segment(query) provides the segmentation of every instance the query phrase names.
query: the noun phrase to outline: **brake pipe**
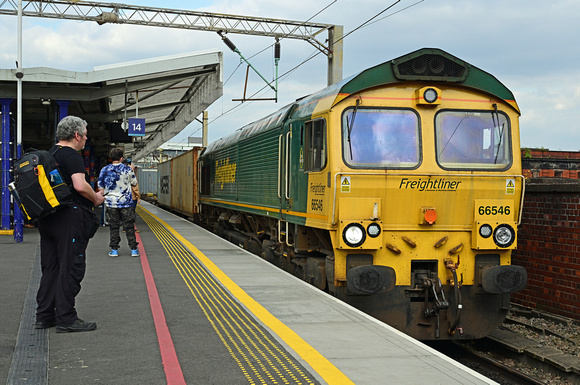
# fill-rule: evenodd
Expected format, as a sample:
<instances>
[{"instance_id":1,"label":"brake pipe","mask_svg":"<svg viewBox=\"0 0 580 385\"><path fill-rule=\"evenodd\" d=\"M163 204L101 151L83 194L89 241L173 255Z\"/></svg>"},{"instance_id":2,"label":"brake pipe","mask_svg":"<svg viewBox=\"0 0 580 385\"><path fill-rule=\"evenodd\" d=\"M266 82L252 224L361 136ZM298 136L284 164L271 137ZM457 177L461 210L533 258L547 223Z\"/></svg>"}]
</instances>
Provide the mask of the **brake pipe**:
<instances>
[{"instance_id":1,"label":"brake pipe","mask_svg":"<svg viewBox=\"0 0 580 385\"><path fill-rule=\"evenodd\" d=\"M458 256L458 261L455 265L452 260L449 259L445 261L445 267L450 270L453 276L455 301L457 305L457 310L456 314L455 319L448 332L450 335L454 334L456 329L459 330L460 335L463 335L463 329L459 326L461 316L462 304L462 299L458 281L457 276L456 270L460 263L460 256Z\"/></svg>"}]
</instances>

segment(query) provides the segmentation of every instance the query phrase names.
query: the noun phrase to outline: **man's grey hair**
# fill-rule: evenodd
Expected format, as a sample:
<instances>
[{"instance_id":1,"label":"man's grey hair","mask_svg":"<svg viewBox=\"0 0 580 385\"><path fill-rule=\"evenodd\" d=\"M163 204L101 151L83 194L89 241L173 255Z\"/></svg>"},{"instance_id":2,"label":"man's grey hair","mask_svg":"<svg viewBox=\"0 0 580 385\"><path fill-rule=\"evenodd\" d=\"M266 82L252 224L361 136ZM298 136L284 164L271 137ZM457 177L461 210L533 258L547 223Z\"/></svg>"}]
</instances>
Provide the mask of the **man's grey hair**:
<instances>
[{"instance_id":1,"label":"man's grey hair","mask_svg":"<svg viewBox=\"0 0 580 385\"><path fill-rule=\"evenodd\" d=\"M56 136L58 141L68 141L72 140L77 132L82 136L87 133L87 122L80 118L75 116L69 115L64 118L58 123L56 132Z\"/></svg>"}]
</instances>

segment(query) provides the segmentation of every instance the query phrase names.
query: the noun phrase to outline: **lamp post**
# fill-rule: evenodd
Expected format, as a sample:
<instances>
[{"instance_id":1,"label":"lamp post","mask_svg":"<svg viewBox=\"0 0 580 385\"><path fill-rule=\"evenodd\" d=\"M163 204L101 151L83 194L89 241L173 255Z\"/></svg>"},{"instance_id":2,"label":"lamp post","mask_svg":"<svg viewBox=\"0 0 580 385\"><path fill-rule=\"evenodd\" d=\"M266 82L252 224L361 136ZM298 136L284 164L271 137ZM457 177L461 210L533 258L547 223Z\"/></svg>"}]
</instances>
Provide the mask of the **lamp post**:
<instances>
[{"instance_id":1,"label":"lamp post","mask_svg":"<svg viewBox=\"0 0 580 385\"><path fill-rule=\"evenodd\" d=\"M20 158L22 155L22 77L23 79L22 63L22 0L18 0L18 40L17 44L18 48L17 59L17 67L15 75L17 79L17 113L16 158ZM14 243L23 243L23 215L17 204L14 204Z\"/></svg>"}]
</instances>

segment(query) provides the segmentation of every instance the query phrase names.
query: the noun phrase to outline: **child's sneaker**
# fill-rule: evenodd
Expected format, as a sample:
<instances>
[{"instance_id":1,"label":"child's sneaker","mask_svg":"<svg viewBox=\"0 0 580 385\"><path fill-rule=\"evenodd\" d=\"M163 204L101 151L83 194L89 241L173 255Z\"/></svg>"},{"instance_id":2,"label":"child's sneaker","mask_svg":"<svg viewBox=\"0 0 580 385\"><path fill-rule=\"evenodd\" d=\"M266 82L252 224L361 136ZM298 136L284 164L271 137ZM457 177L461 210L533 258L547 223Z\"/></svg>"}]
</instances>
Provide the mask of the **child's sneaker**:
<instances>
[{"instance_id":1,"label":"child's sneaker","mask_svg":"<svg viewBox=\"0 0 580 385\"><path fill-rule=\"evenodd\" d=\"M118 257L118 251L117 249L113 249L107 254L111 257Z\"/></svg>"},{"instance_id":2,"label":"child's sneaker","mask_svg":"<svg viewBox=\"0 0 580 385\"><path fill-rule=\"evenodd\" d=\"M139 251L137 250L139 249L132 249L131 252L131 256L134 257L139 257L140 255Z\"/></svg>"}]
</instances>

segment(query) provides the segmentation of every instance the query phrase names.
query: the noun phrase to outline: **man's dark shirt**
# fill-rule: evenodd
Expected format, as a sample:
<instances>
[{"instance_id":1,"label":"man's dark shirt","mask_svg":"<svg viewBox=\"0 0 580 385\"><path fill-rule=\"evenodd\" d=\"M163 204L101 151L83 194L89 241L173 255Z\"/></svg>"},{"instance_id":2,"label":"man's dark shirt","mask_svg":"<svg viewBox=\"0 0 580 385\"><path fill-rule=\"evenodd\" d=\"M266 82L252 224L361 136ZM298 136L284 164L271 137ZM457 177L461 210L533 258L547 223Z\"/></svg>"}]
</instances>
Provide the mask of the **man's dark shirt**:
<instances>
[{"instance_id":1,"label":"man's dark shirt","mask_svg":"<svg viewBox=\"0 0 580 385\"><path fill-rule=\"evenodd\" d=\"M89 207L93 207L93 203L84 197L74 189L71 176L76 173L82 173L85 175L85 179L88 184L90 180L85 168L83 158L79 152L68 146L57 146L55 145L51 151L56 147L60 148L53 154L59 166L64 182L71 186L72 196L72 200L76 203Z\"/></svg>"}]
</instances>

